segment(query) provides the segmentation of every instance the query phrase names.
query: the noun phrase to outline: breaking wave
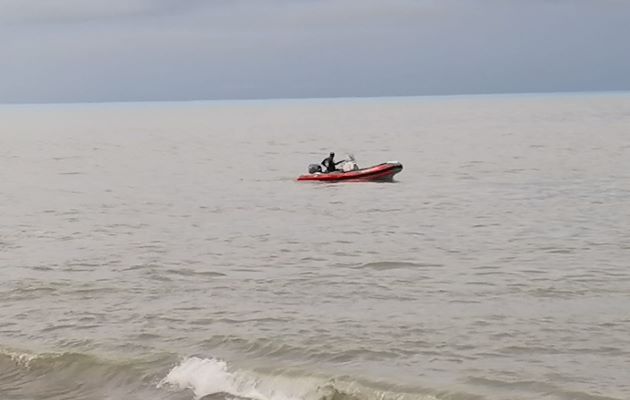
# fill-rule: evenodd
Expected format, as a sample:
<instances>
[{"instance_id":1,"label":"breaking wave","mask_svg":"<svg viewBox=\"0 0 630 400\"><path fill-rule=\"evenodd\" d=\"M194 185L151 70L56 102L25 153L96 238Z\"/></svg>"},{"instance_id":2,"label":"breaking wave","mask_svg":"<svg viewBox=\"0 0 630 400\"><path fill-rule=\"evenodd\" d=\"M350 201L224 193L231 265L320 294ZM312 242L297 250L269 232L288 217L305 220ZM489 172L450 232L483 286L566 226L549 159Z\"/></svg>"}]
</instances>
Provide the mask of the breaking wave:
<instances>
[{"instance_id":1,"label":"breaking wave","mask_svg":"<svg viewBox=\"0 0 630 400\"><path fill-rule=\"evenodd\" d=\"M473 400L483 398L478 394L414 387L405 387L391 384L370 382L352 376L330 377L286 370L254 370L238 368L224 360L213 358L191 357L179 360L175 354L157 354L145 358L109 359L83 353L30 353L0 348L0 390L3 399L60 400L64 399L101 400L123 399L128 400L347 400ZM612 398L593 395L583 392L568 392L559 386L536 384L494 381L484 378L476 378L470 381L476 386L492 386L494 390L535 394L544 385L550 399L563 399L574 398L600 400L617 400Z\"/></svg>"},{"instance_id":2,"label":"breaking wave","mask_svg":"<svg viewBox=\"0 0 630 400\"><path fill-rule=\"evenodd\" d=\"M379 388L348 378L329 378L304 374L283 370L277 373L264 373L259 371L238 369L223 360L212 358L189 357L178 362L175 354L163 354L143 359L108 359L88 354L64 352L56 353L32 353L0 348L0 387L10 389L7 393L15 398L46 399L65 399L70 398L93 399L135 399L258 400L437 400L434 395Z\"/></svg>"},{"instance_id":3,"label":"breaking wave","mask_svg":"<svg viewBox=\"0 0 630 400\"><path fill-rule=\"evenodd\" d=\"M127 400L158 399L163 397L155 386L155 382L167 362L164 355L143 360L134 359L109 360L86 354L65 352L55 353L35 353L4 349L0 349L0 392L8 398L41 400L66 399L116 399L123 398ZM175 358L171 355L169 360Z\"/></svg>"},{"instance_id":4,"label":"breaking wave","mask_svg":"<svg viewBox=\"0 0 630 400\"><path fill-rule=\"evenodd\" d=\"M375 389L355 381L339 379L329 379L313 376L301 376L290 374L269 374L232 368L227 362L218 359L191 357L184 360L172 369L164 379L157 386L162 388L166 387L182 390L187 389L192 391L195 399L211 399L222 398L229 399L270 400L427 400L436 400L436 397L428 394L424 395Z\"/></svg>"}]
</instances>

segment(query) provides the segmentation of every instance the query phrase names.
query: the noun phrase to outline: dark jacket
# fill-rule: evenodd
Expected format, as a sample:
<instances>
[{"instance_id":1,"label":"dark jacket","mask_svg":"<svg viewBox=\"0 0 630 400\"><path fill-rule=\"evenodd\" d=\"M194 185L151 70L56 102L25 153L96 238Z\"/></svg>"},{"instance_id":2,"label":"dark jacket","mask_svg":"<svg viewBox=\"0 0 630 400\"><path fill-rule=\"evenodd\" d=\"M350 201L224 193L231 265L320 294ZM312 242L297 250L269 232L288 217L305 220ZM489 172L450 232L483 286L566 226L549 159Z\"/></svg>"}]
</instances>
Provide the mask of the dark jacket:
<instances>
[{"instance_id":1,"label":"dark jacket","mask_svg":"<svg viewBox=\"0 0 630 400\"><path fill-rule=\"evenodd\" d=\"M325 172L333 172L337 170L335 166L341 162L339 162L335 163L334 158L334 156L330 156L323 160L321 164L326 168Z\"/></svg>"}]
</instances>

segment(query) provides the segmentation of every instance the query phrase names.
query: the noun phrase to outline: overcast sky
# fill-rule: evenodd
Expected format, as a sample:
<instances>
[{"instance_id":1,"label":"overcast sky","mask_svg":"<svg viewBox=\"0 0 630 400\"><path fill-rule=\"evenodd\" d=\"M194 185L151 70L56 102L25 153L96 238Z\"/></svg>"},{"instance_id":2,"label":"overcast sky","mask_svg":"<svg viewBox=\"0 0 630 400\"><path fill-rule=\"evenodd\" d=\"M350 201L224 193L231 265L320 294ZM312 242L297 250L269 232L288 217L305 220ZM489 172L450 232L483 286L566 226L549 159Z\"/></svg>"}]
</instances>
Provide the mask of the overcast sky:
<instances>
[{"instance_id":1,"label":"overcast sky","mask_svg":"<svg viewBox=\"0 0 630 400\"><path fill-rule=\"evenodd\" d=\"M630 90L630 0L0 0L0 102L53 102L262 98L415 95L600 90Z\"/></svg>"}]
</instances>

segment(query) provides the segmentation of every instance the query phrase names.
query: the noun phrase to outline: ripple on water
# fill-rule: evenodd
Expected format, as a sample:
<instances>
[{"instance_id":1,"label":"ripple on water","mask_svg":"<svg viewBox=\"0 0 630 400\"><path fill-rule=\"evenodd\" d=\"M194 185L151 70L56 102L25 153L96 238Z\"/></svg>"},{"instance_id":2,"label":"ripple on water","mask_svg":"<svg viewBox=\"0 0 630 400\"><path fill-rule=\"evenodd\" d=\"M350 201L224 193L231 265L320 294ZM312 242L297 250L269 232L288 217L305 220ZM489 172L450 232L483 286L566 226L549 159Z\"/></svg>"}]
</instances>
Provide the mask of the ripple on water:
<instances>
[{"instance_id":1,"label":"ripple on water","mask_svg":"<svg viewBox=\"0 0 630 400\"><path fill-rule=\"evenodd\" d=\"M224 277L228 275L220 272L212 271L203 271L195 270L187 268L179 268L177 269L169 269L164 271L164 273L189 277Z\"/></svg>"},{"instance_id":2,"label":"ripple on water","mask_svg":"<svg viewBox=\"0 0 630 400\"><path fill-rule=\"evenodd\" d=\"M435 263L426 263L404 262L382 261L380 262L373 262L364 264L354 267L356 269L370 269L374 270L383 271L398 269L408 269L431 268L439 268L444 266L443 264Z\"/></svg>"}]
</instances>

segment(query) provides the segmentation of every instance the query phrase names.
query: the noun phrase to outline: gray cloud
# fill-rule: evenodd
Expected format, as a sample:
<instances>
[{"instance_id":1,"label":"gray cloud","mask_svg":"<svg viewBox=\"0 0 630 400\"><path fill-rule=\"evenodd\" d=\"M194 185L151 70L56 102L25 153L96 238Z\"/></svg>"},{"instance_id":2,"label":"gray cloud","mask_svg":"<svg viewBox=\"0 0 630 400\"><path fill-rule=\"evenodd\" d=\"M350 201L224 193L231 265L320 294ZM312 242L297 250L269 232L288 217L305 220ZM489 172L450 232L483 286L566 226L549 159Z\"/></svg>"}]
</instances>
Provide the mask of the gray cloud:
<instances>
[{"instance_id":1,"label":"gray cloud","mask_svg":"<svg viewBox=\"0 0 630 400\"><path fill-rule=\"evenodd\" d=\"M195 2L177 2L169 0L48 0L0 0L0 21L16 24L27 24L47 22L52 23L67 23L130 17L138 17L162 14L177 9L179 4L186 4Z\"/></svg>"},{"instance_id":2,"label":"gray cloud","mask_svg":"<svg viewBox=\"0 0 630 400\"><path fill-rule=\"evenodd\" d=\"M625 40L630 35L630 3L612 0L534 0L526 2L514 0L220 0L197 1L155 0L55 0L0 0L0 38L5 56L0 62L0 101L68 101L337 96L356 96L531 91L630 89L630 57Z\"/></svg>"}]
</instances>

